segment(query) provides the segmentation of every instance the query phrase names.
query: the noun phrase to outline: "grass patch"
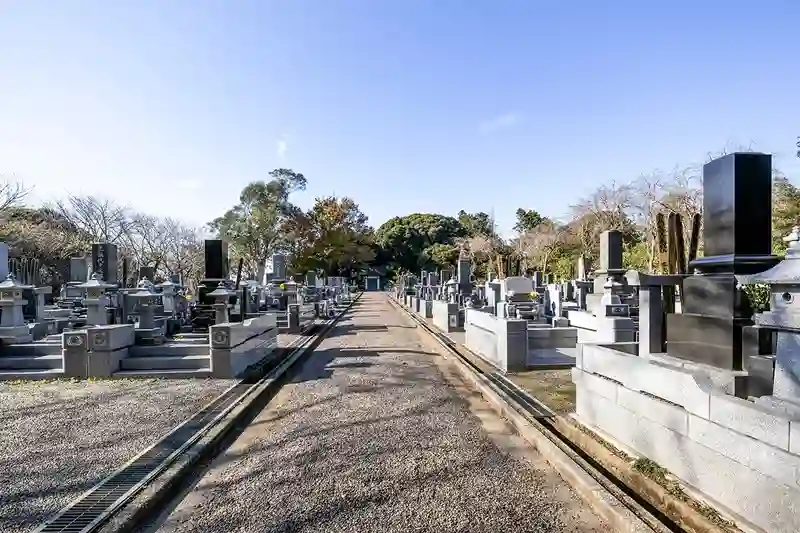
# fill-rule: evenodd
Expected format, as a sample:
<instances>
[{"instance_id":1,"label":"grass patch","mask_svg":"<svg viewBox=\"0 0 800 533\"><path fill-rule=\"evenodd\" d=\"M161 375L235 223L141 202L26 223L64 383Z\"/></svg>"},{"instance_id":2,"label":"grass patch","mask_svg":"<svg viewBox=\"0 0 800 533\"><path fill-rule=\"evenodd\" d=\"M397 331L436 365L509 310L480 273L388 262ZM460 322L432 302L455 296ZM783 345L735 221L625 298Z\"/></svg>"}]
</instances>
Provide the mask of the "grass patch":
<instances>
[{"instance_id":1,"label":"grass patch","mask_svg":"<svg viewBox=\"0 0 800 533\"><path fill-rule=\"evenodd\" d=\"M711 507L692 498L687 494L677 481L672 478L668 470L661 466L651 459L642 457L635 460L632 464L632 468L665 488L670 495L686 503L712 523L724 530L733 532L739 531L734 522L728 520L721 516L719 512Z\"/></svg>"}]
</instances>

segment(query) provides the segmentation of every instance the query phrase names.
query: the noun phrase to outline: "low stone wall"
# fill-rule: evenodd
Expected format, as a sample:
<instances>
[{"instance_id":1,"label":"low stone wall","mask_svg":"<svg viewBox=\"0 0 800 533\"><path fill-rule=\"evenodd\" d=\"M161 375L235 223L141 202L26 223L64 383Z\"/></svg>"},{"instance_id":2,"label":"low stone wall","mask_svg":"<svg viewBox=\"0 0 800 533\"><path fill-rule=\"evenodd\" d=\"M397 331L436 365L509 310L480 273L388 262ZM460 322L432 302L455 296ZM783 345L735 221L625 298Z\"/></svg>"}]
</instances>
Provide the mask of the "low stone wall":
<instances>
[{"instance_id":1,"label":"low stone wall","mask_svg":"<svg viewBox=\"0 0 800 533\"><path fill-rule=\"evenodd\" d=\"M465 346L471 351L504 372L517 371L522 371L526 369L527 351L527 321L514 319L503 319L483 311L472 309L465 309Z\"/></svg>"},{"instance_id":2,"label":"low stone wall","mask_svg":"<svg viewBox=\"0 0 800 533\"><path fill-rule=\"evenodd\" d=\"M272 314L265 315L238 323L219 324L212 326L209 331L212 375L216 378L235 378L241 376L247 368L257 363L269 355L277 345L277 338L278 330L276 317Z\"/></svg>"},{"instance_id":3,"label":"low stone wall","mask_svg":"<svg viewBox=\"0 0 800 533\"><path fill-rule=\"evenodd\" d=\"M529 328L527 333L528 341L528 350L559 348L575 348L578 340L578 329L571 327L538 327L534 328Z\"/></svg>"},{"instance_id":4,"label":"low stone wall","mask_svg":"<svg viewBox=\"0 0 800 533\"><path fill-rule=\"evenodd\" d=\"M64 365L64 376L81 379L91 377L109 377L115 372L119 370L121 360L128 356L128 349L135 344L135 326L131 324L92 326L86 329L62 333L62 353Z\"/></svg>"},{"instance_id":5,"label":"low stone wall","mask_svg":"<svg viewBox=\"0 0 800 533\"><path fill-rule=\"evenodd\" d=\"M573 374L576 391L576 414L581 421L635 454L649 458L667 469L685 483L701 492L714 504L726 508L762 529L775 533L795 533L800 530L800 421L793 421L782 413L718 391L710 379L685 369L599 346L581 345Z\"/></svg>"},{"instance_id":6,"label":"low stone wall","mask_svg":"<svg viewBox=\"0 0 800 533\"><path fill-rule=\"evenodd\" d=\"M464 324L459 322L459 311L458 304L454 303L449 303L444 301L434 300L432 303L432 318L434 325L442 331L446 333L457 331L464 331Z\"/></svg>"}]
</instances>

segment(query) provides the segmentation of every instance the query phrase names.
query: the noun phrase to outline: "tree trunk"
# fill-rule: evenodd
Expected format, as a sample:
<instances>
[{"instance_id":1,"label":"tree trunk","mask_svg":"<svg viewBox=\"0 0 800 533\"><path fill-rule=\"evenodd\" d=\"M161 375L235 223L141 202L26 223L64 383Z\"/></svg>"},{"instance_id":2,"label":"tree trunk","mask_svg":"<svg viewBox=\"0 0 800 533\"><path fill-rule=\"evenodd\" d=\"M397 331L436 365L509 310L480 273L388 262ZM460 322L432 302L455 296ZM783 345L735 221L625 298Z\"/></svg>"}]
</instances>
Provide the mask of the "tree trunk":
<instances>
[{"instance_id":1,"label":"tree trunk","mask_svg":"<svg viewBox=\"0 0 800 533\"><path fill-rule=\"evenodd\" d=\"M255 280L260 284L265 282L266 262L265 260L258 261L256 276Z\"/></svg>"}]
</instances>

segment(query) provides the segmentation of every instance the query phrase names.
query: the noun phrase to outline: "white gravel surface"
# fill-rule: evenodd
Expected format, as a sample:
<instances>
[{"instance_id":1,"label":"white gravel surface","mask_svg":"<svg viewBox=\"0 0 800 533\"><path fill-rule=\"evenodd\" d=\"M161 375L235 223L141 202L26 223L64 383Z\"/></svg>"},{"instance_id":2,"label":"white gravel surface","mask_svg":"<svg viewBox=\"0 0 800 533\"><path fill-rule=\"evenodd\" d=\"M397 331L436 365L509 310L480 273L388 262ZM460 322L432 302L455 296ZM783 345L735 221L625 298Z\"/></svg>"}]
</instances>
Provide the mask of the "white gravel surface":
<instances>
[{"instance_id":1,"label":"white gravel surface","mask_svg":"<svg viewBox=\"0 0 800 533\"><path fill-rule=\"evenodd\" d=\"M0 382L0 530L4 533L27 532L122 465L234 384L235 380L154 380L112 380L94 381Z\"/></svg>"},{"instance_id":2,"label":"white gravel surface","mask_svg":"<svg viewBox=\"0 0 800 533\"><path fill-rule=\"evenodd\" d=\"M488 408L449 376L454 375L433 347L381 294L366 294L278 395L210 469L170 514L148 528L166 533L203 532L469 532L606 532L610 529L586 508L577 496L535 451L526 448Z\"/></svg>"}]
</instances>

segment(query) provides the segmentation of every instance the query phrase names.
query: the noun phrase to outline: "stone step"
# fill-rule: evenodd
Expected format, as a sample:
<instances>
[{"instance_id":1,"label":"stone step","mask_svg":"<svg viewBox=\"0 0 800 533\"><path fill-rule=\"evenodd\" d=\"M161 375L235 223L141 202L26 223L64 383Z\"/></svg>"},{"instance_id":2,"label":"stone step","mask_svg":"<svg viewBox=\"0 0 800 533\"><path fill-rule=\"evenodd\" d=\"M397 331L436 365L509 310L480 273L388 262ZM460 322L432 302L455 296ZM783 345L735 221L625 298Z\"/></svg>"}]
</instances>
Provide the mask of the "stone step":
<instances>
[{"instance_id":1,"label":"stone step","mask_svg":"<svg viewBox=\"0 0 800 533\"><path fill-rule=\"evenodd\" d=\"M208 357L210 348L207 344L193 343L181 343L171 342L166 344L152 346L138 345L130 347L128 357L131 358L144 358L174 356L187 356L196 355Z\"/></svg>"},{"instance_id":2,"label":"stone step","mask_svg":"<svg viewBox=\"0 0 800 533\"><path fill-rule=\"evenodd\" d=\"M200 379L212 377L212 373L210 368L203 368L194 370L186 369L182 370L178 369L164 370L122 370L113 374L113 378L150 378L173 379L189 379L196 378Z\"/></svg>"},{"instance_id":3,"label":"stone step","mask_svg":"<svg viewBox=\"0 0 800 533\"><path fill-rule=\"evenodd\" d=\"M0 356L0 370L51 370L56 369L60 371L63 369L63 360L62 355L46 355Z\"/></svg>"},{"instance_id":4,"label":"stone step","mask_svg":"<svg viewBox=\"0 0 800 533\"><path fill-rule=\"evenodd\" d=\"M130 370L135 371L162 370L201 370L210 368L210 357L207 355L198 355L172 356L156 356L125 358L120 361L120 366L122 371Z\"/></svg>"},{"instance_id":5,"label":"stone step","mask_svg":"<svg viewBox=\"0 0 800 533\"><path fill-rule=\"evenodd\" d=\"M209 345L209 340L207 335L202 336L194 337L190 338L182 337L178 339L173 339L172 342L183 344L204 345Z\"/></svg>"},{"instance_id":6,"label":"stone step","mask_svg":"<svg viewBox=\"0 0 800 533\"><path fill-rule=\"evenodd\" d=\"M62 369L41 369L37 370L18 370L0 371L0 381L19 380L35 380L54 379L64 377L64 373Z\"/></svg>"},{"instance_id":7,"label":"stone step","mask_svg":"<svg viewBox=\"0 0 800 533\"><path fill-rule=\"evenodd\" d=\"M35 356L56 355L60 356L62 352L62 348L60 343L56 345L51 343L32 342L28 344L15 344L3 346L1 350L2 356L13 357L28 357Z\"/></svg>"}]
</instances>

